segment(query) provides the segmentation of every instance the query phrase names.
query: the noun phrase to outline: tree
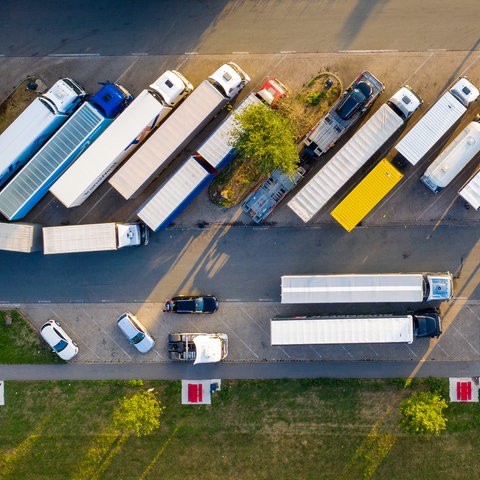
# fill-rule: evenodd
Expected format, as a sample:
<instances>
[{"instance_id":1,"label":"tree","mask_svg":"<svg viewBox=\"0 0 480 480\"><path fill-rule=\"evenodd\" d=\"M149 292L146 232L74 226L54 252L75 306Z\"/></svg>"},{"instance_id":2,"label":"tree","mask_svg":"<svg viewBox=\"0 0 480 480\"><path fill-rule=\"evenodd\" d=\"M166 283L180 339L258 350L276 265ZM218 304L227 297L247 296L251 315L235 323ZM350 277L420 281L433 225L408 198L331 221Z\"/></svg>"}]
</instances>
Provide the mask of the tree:
<instances>
[{"instance_id":1,"label":"tree","mask_svg":"<svg viewBox=\"0 0 480 480\"><path fill-rule=\"evenodd\" d=\"M282 116L275 111L262 104L248 106L240 113L233 113L238 123L231 132L231 139L230 144L237 150L239 157L250 161L257 174L263 176L270 174L273 170L278 169L292 176L298 168L299 158L297 148L295 144L295 135L293 126L290 120Z\"/></svg>"},{"instance_id":2,"label":"tree","mask_svg":"<svg viewBox=\"0 0 480 480\"><path fill-rule=\"evenodd\" d=\"M403 417L400 422L400 426L407 432L416 434L423 433L433 433L437 435L442 431L446 429L446 424L447 420L443 413L448 406L446 401L438 395L430 392L415 393L409 398L402 402L400 408L400 412Z\"/></svg>"},{"instance_id":3,"label":"tree","mask_svg":"<svg viewBox=\"0 0 480 480\"><path fill-rule=\"evenodd\" d=\"M165 408L161 406L153 391L140 391L129 397L124 397L119 400L119 407L115 410L113 419L116 428L124 432L134 432L138 437L150 434L160 426L159 419Z\"/></svg>"}]
</instances>

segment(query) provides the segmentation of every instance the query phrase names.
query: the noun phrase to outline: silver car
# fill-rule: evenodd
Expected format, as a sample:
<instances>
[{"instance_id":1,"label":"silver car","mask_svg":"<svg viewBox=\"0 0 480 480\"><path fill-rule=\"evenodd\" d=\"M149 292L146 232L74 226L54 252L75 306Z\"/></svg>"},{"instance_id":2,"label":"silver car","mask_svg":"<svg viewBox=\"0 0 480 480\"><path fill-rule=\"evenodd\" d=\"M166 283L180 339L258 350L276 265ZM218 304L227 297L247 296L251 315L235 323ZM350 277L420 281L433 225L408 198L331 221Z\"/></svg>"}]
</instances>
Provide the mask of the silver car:
<instances>
[{"instance_id":1,"label":"silver car","mask_svg":"<svg viewBox=\"0 0 480 480\"><path fill-rule=\"evenodd\" d=\"M40 331L41 335L50 346L62 359L67 361L72 359L78 354L78 347L74 341L69 337L57 321L53 320L50 320L41 327Z\"/></svg>"},{"instance_id":2,"label":"silver car","mask_svg":"<svg viewBox=\"0 0 480 480\"><path fill-rule=\"evenodd\" d=\"M131 344L135 346L140 353L145 353L151 350L155 346L155 341L153 338L133 314L129 312L125 312L117 319L117 323L120 329L127 338Z\"/></svg>"}]
</instances>

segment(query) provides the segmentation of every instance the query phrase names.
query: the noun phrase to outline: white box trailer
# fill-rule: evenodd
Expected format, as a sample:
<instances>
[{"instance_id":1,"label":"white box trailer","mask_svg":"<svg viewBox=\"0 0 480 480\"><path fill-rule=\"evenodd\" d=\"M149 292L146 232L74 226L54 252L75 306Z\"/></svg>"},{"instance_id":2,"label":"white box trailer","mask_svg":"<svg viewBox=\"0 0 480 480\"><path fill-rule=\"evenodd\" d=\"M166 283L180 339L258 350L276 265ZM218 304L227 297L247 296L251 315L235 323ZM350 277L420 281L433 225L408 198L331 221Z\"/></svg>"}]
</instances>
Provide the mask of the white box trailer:
<instances>
[{"instance_id":1,"label":"white box trailer","mask_svg":"<svg viewBox=\"0 0 480 480\"><path fill-rule=\"evenodd\" d=\"M124 247L135 246L148 243L148 230L144 224L132 223L131 224L110 222L110 223L91 224L48 227L43 227L43 234L44 254L52 254L86 252L112 250L116 250Z\"/></svg>"},{"instance_id":2,"label":"white box trailer","mask_svg":"<svg viewBox=\"0 0 480 480\"><path fill-rule=\"evenodd\" d=\"M193 90L193 86L177 71L167 71L158 78L149 88L142 91L129 106L97 139L93 145L78 158L75 162L56 182L49 190L63 205L69 208L81 205L107 178L148 136L167 116L175 106Z\"/></svg>"},{"instance_id":3,"label":"white box trailer","mask_svg":"<svg viewBox=\"0 0 480 480\"><path fill-rule=\"evenodd\" d=\"M437 337L442 333L441 317L435 310L417 314L401 315L339 316L329 317L325 316L313 317L294 317L286 318L276 317L271 320L271 345L342 344L387 343L404 343L411 344L414 338Z\"/></svg>"},{"instance_id":4,"label":"white box trailer","mask_svg":"<svg viewBox=\"0 0 480 480\"><path fill-rule=\"evenodd\" d=\"M17 223L0 223L0 250L16 252L29 253L41 250L42 248L42 228L40 224Z\"/></svg>"},{"instance_id":5,"label":"white box trailer","mask_svg":"<svg viewBox=\"0 0 480 480\"><path fill-rule=\"evenodd\" d=\"M70 78L61 78L47 92L32 102L13 122L0 136L0 185L4 184L9 178L31 158L50 137L69 117L69 116L82 101L86 97L87 93L80 85Z\"/></svg>"},{"instance_id":6,"label":"white box trailer","mask_svg":"<svg viewBox=\"0 0 480 480\"><path fill-rule=\"evenodd\" d=\"M147 186L153 178L166 168L168 164L190 141L243 87L251 79L236 64L230 63L224 65L198 87L193 92L147 140L113 176L108 182L127 200L135 196Z\"/></svg>"},{"instance_id":7,"label":"white box trailer","mask_svg":"<svg viewBox=\"0 0 480 480\"><path fill-rule=\"evenodd\" d=\"M467 110L470 104L478 98L479 92L477 88L466 78L462 77L446 92L440 97L437 101L417 123L406 134L394 148L413 165L416 165L427 153L446 133L461 117Z\"/></svg>"},{"instance_id":8,"label":"white box trailer","mask_svg":"<svg viewBox=\"0 0 480 480\"><path fill-rule=\"evenodd\" d=\"M469 124L440 154L429 166L421 178L422 182L435 193L446 187L461 171L480 151L480 123L474 121Z\"/></svg>"},{"instance_id":9,"label":"white box trailer","mask_svg":"<svg viewBox=\"0 0 480 480\"><path fill-rule=\"evenodd\" d=\"M438 273L362 274L314 275L290 275L281 277L281 304L340 303L373 303L441 301L450 299L453 294L453 280L451 274L447 273Z\"/></svg>"},{"instance_id":10,"label":"white box trailer","mask_svg":"<svg viewBox=\"0 0 480 480\"><path fill-rule=\"evenodd\" d=\"M340 150L288 203L289 208L301 218L304 222L308 222L331 199L390 138L421 105L423 101L408 86L404 86L366 122Z\"/></svg>"}]
</instances>

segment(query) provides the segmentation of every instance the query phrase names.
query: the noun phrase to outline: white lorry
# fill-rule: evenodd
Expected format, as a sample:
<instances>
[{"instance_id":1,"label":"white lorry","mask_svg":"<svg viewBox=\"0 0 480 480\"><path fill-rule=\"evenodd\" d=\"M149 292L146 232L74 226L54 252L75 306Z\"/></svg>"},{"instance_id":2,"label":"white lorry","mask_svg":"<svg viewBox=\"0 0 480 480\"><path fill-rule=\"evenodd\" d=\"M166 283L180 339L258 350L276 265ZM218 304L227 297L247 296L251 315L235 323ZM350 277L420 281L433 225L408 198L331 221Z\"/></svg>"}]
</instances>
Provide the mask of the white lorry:
<instances>
[{"instance_id":1,"label":"white lorry","mask_svg":"<svg viewBox=\"0 0 480 480\"><path fill-rule=\"evenodd\" d=\"M469 124L440 154L429 166L421 178L422 182L435 193L446 187L461 171L480 151L480 123L474 121Z\"/></svg>"},{"instance_id":2,"label":"white lorry","mask_svg":"<svg viewBox=\"0 0 480 480\"><path fill-rule=\"evenodd\" d=\"M466 78L462 77L447 91L443 94L427 112L407 133L394 148L413 165L416 165L427 153L446 133L461 117L467 110L471 103L475 101L479 95L478 89Z\"/></svg>"},{"instance_id":3,"label":"white lorry","mask_svg":"<svg viewBox=\"0 0 480 480\"><path fill-rule=\"evenodd\" d=\"M51 193L64 205L68 208L81 205L106 179L148 136L187 95L191 93L193 87L189 81L177 71L167 71L154 82L140 93L131 104L95 142L92 146L79 157L75 162L56 182L50 189Z\"/></svg>"},{"instance_id":4,"label":"white lorry","mask_svg":"<svg viewBox=\"0 0 480 480\"><path fill-rule=\"evenodd\" d=\"M388 102L382 105L373 115L336 154L288 203L288 207L301 218L304 222L308 222L360 169L391 137L422 104L422 100L409 86L404 86L390 98Z\"/></svg>"},{"instance_id":5,"label":"white lorry","mask_svg":"<svg viewBox=\"0 0 480 480\"><path fill-rule=\"evenodd\" d=\"M86 97L87 93L78 83L69 78L61 78L47 92L34 100L13 122L0 136L0 185L4 184L14 173L30 159L59 127L67 120L69 116L82 101Z\"/></svg>"},{"instance_id":6,"label":"white lorry","mask_svg":"<svg viewBox=\"0 0 480 480\"><path fill-rule=\"evenodd\" d=\"M213 178L217 172L233 159L237 155L230 142L230 133L236 123L234 114L232 112L197 150L196 154L191 156L146 202L137 213L138 217L148 225L154 231L166 228L179 214ZM259 91L250 93L235 109L235 113L239 114L248 107L254 105L265 104L274 109L278 100L287 93L287 88L276 79L269 78Z\"/></svg>"},{"instance_id":7,"label":"white lorry","mask_svg":"<svg viewBox=\"0 0 480 480\"><path fill-rule=\"evenodd\" d=\"M59 176L81 155L112 122L117 115L124 110L133 98L125 88L118 84L106 83L101 87L99 91L82 104L48 141L28 162L0 193L0 210L4 216L10 220L17 220L22 218L43 198Z\"/></svg>"},{"instance_id":8,"label":"white lorry","mask_svg":"<svg viewBox=\"0 0 480 480\"><path fill-rule=\"evenodd\" d=\"M389 274L345 274L323 275L293 275L281 277L281 304L340 303L372 303L449 301L453 294L453 279L451 273L411 273Z\"/></svg>"},{"instance_id":9,"label":"white lorry","mask_svg":"<svg viewBox=\"0 0 480 480\"><path fill-rule=\"evenodd\" d=\"M115 174L110 178L109 183L127 200L135 196L143 190L168 164L213 117L235 97L250 80L249 76L237 65L232 62L224 65L211 75L208 80L204 80L172 114L143 144Z\"/></svg>"},{"instance_id":10,"label":"white lorry","mask_svg":"<svg viewBox=\"0 0 480 480\"><path fill-rule=\"evenodd\" d=\"M186 361L193 361L194 364L207 363L215 363L224 359L228 354L228 338L226 334L220 333L209 334L203 333L171 333L168 337L168 355L171 360Z\"/></svg>"},{"instance_id":11,"label":"white lorry","mask_svg":"<svg viewBox=\"0 0 480 480\"><path fill-rule=\"evenodd\" d=\"M306 152L311 155L319 156L329 150L351 126L357 122L360 118L373 104L385 87L374 75L367 71L364 71L356 78L330 110L312 129L307 135L304 141L306 148Z\"/></svg>"},{"instance_id":12,"label":"white lorry","mask_svg":"<svg viewBox=\"0 0 480 480\"><path fill-rule=\"evenodd\" d=\"M52 254L86 252L112 250L117 250L124 247L143 245L147 245L149 238L148 228L144 224L138 223L118 223L112 222L108 223L63 226L43 227L43 238L44 254Z\"/></svg>"},{"instance_id":13,"label":"white lorry","mask_svg":"<svg viewBox=\"0 0 480 480\"><path fill-rule=\"evenodd\" d=\"M40 224L17 223L0 223L0 250L16 252L29 253L41 250L42 248L42 228Z\"/></svg>"},{"instance_id":14,"label":"white lorry","mask_svg":"<svg viewBox=\"0 0 480 480\"><path fill-rule=\"evenodd\" d=\"M337 316L329 317L325 316L309 317L291 317L287 318L277 317L271 319L271 345L340 344L389 343L404 343L411 344L414 338L429 338L438 337L442 332L441 318L437 311L431 310L413 314L403 315Z\"/></svg>"}]
</instances>

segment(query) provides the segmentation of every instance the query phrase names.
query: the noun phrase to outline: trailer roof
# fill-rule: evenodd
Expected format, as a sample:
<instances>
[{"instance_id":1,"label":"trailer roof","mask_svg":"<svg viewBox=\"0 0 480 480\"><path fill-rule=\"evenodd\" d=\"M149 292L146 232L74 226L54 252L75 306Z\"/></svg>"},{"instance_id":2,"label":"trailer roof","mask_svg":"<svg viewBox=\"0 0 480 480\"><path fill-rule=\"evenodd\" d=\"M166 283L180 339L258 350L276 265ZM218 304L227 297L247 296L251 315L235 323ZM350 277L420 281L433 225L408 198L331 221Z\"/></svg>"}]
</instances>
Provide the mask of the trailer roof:
<instances>
[{"instance_id":1,"label":"trailer roof","mask_svg":"<svg viewBox=\"0 0 480 480\"><path fill-rule=\"evenodd\" d=\"M184 202L200 188L212 175L207 172L192 156L188 161L169 179L159 188L141 208L136 215L149 226L154 231L167 226L176 215Z\"/></svg>"},{"instance_id":2,"label":"trailer roof","mask_svg":"<svg viewBox=\"0 0 480 480\"><path fill-rule=\"evenodd\" d=\"M440 139L455 122L466 112L467 108L463 105L449 92L445 92L443 95L411 129L407 133L397 144L394 148L407 159L411 164L416 165L425 155Z\"/></svg>"},{"instance_id":3,"label":"trailer roof","mask_svg":"<svg viewBox=\"0 0 480 480\"><path fill-rule=\"evenodd\" d=\"M413 319L411 315L403 316L379 317L324 317L300 319L271 319L271 345L329 344L394 343L413 343Z\"/></svg>"},{"instance_id":4,"label":"trailer roof","mask_svg":"<svg viewBox=\"0 0 480 480\"><path fill-rule=\"evenodd\" d=\"M68 226L46 227L43 228L44 254L66 253L83 252L109 250L114 250L117 248L116 231L116 223L103 223L101 224L73 225Z\"/></svg>"},{"instance_id":5,"label":"trailer roof","mask_svg":"<svg viewBox=\"0 0 480 480\"><path fill-rule=\"evenodd\" d=\"M331 216L336 220L349 232L398 184L403 176L388 160L382 159L354 189L337 205L331 213Z\"/></svg>"},{"instance_id":6,"label":"trailer roof","mask_svg":"<svg viewBox=\"0 0 480 480\"><path fill-rule=\"evenodd\" d=\"M90 193L89 189L98 182L99 178L111 167L112 163L126 151L133 143L142 141L143 137L148 134L152 123L156 122L159 116L163 118L172 108L166 107L146 90L143 90L129 106L75 162L50 189L51 193L61 201L65 206L70 207L81 197L86 193Z\"/></svg>"},{"instance_id":7,"label":"trailer roof","mask_svg":"<svg viewBox=\"0 0 480 480\"><path fill-rule=\"evenodd\" d=\"M294 275L281 277L281 303L285 304L296 303L347 303L392 302L419 302L423 301L424 282L422 274L349 274L344 275Z\"/></svg>"},{"instance_id":8,"label":"trailer roof","mask_svg":"<svg viewBox=\"0 0 480 480\"><path fill-rule=\"evenodd\" d=\"M68 166L76 158L71 156L79 146L92 135L99 126L107 120L90 103L84 103L26 165L0 193L0 211L9 219L21 218L29 211L30 207L21 215L17 215L25 208L40 194L38 200L47 193L49 187L55 180Z\"/></svg>"},{"instance_id":9,"label":"trailer roof","mask_svg":"<svg viewBox=\"0 0 480 480\"><path fill-rule=\"evenodd\" d=\"M28 253L41 249L41 225L35 224L11 223L0 223L0 250Z\"/></svg>"}]
</instances>

